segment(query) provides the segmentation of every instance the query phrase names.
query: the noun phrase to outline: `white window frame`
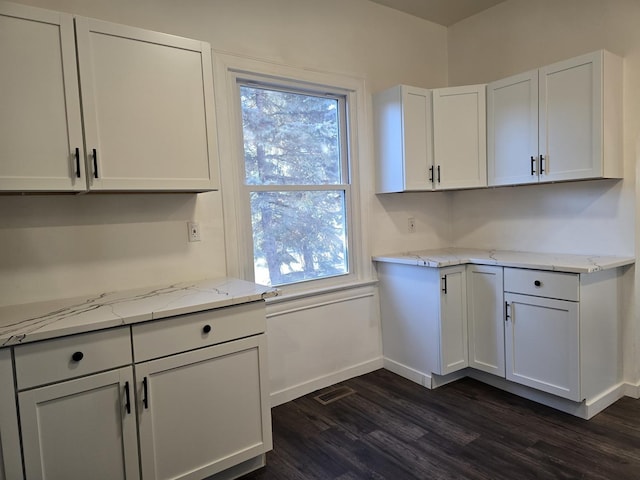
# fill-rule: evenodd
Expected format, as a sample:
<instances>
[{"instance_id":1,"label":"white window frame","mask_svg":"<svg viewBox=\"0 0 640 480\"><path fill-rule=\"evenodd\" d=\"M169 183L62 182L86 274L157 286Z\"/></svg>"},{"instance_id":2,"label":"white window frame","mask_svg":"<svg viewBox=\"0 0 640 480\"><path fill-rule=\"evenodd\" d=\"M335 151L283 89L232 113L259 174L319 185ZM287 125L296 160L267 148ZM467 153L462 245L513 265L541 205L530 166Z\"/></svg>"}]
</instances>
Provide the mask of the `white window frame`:
<instances>
[{"instance_id":1,"label":"white window frame","mask_svg":"<svg viewBox=\"0 0 640 480\"><path fill-rule=\"evenodd\" d=\"M238 80L249 80L262 85L336 94L345 96L347 106L346 111L347 151L343 153L347 162L349 186L345 198L347 213L346 223L349 273L343 275L299 282L278 287L284 294L282 298L324 292L371 282L373 278L368 241L362 234L363 208L361 204L360 167L359 159L366 147L359 132L365 132L364 81L353 77L304 69L214 52L213 59L220 156L222 198L224 209L224 222L227 268L228 275L254 281L253 246L249 198L246 192L244 173L244 150L242 134L242 116Z\"/></svg>"}]
</instances>

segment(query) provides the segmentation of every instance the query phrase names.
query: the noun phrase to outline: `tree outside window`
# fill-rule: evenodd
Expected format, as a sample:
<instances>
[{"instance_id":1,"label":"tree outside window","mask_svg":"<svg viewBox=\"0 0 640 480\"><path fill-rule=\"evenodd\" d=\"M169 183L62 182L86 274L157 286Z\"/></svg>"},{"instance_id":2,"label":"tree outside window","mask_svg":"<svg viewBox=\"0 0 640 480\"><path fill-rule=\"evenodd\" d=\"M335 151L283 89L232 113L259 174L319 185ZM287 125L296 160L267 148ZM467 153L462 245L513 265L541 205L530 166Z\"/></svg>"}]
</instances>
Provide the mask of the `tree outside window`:
<instances>
[{"instance_id":1,"label":"tree outside window","mask_svg":"<svg viewBox=\"0 0 640 480\"><path fill-rule=\"evenodd\" d=\"M245 187L250 206L253 247L255 282L275 286L341 275L349 273L348 244L348 223L349 188L346 148L346 100L344 96L326 95L240 83L244 151Z\"/></svg>"}]
</instances>

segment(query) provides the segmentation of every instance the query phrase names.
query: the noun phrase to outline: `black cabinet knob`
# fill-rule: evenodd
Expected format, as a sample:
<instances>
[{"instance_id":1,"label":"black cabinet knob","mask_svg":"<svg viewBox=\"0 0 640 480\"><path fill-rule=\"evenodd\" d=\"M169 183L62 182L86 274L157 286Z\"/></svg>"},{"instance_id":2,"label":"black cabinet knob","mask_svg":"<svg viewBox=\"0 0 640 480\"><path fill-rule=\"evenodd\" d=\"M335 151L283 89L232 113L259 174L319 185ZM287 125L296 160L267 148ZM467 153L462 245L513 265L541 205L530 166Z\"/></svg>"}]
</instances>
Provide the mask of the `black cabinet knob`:
<instances>
[{"instance_id":1,"label":"black cabinet knob","mask_svg":"<svg viewBox=\"0 0 640 480\"><path fill-rule=\"evenodd\" d=\"M534 284L536 287L540 287L542 284L542 282L538 280L536 280L535 279Z\"/></svg>"},{"instance_id":2,"label":"black cabinet knob","mask_svg":"<svg viewBox=\"0 0 640 480\"><path fill-rule=\"evenodd\" d=\"M205 326L204 324L203 330L202 328L203 333L207 334L211 332L212 328L210 325L206 324Z\"/></svg>"},{"instance_id":3,"label":"black cabinet knob","mask_svg":"<svg viewBox=\"0 0 640 480\"><path fill-rule=\"evenodd\" d=\"M79 351L72 353L72 357L71 357L74 362L78 362L82 360L84 358L84 354L80 351Z\"/></svg>"}]
</instances>

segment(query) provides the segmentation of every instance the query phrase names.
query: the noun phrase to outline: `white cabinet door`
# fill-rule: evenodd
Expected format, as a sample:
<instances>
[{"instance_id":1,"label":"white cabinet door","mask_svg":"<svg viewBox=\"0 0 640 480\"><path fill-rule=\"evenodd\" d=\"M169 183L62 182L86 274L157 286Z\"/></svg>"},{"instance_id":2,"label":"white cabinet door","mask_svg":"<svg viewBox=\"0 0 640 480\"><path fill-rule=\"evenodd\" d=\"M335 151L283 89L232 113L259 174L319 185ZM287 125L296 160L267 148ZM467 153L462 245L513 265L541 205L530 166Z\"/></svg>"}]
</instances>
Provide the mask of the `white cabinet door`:
<instances>
[{"instance_id":1,"label":"white cabinet door","mask_svg":"<svg viewBox=\"0 0 640 480\"><path fill-rule=\"evenodd\" d=\"M588 179L593 178L622 178L622 59L606 51L601 50L491 83L487 87L487 121L488 185L503 185Z\"/></svg>"},{"instance_id":2,"label":"white cabinet door","mask_svg":"<svg viewBox=\"0 0 640 480\"><path fill-rule=\"evenodd\" d=\"M383 351L385 367L416 382L430 387L432 374L443 375L462 369L468 365L467 344L467 318L465 272L464 266L447 267L442 269L390 263L379 263L377 269L380 282L380 297Z\"/></svg>"},{"instance_id":3,"label":"white cabinet door","mask_svg":"<svg viewBox=\"0 0 640 480\"><path fill-rule=\"evenodd\" d=\"M204 478L264 453L272 448L270 409L268 395L266 364L266 336L260 335L138 364L135 366L138 389L138 403L142 474L144 479L185 479Z\"/></svg>"},{"instance_id":4,"label":"white cabinet door","mask_svg":"<svg viewBox=\"0 0 640 480\"><path fill-rule=\"evenodd\" d=\"M539 128L539 151L541 156L541 181L553 181L621 176L621 128L622 60L606 51L599 51L541 68L539 76L540 119Z\"/></svg>"},{"instance_id":5,"label":"white cabinet door","mask_svg":"<svg viewBox=\"0 0 640 480\"><path fill-rule=\"evenodd\" d=\"M86 189L82 132L73 23L72 15L3 2L0 5L0 141L0 191L74 191Z\"/></svg>"},{"instance_id":6,"label":"white cabinet door","mask_svg":"<svg viewBox=\"0 0 640 480\"><path fill-rule=\"evenodd\" d=\"M445 375L456 371L468 366L468 359L466 281L466 275L465 266L458 266L441 269L440 322L440 366L439 375Z\"/></svg>"},{"instance_id":7,"label":"white cabinet door","mask_svg":"<svg viewBox=\"0 0 640 480\"><path fill-rule=\"evenodd\" d=\"M215 189L218 185L217 151L213 104L213 91L210 47L207 43L76 16L76 30L90 190L155 190L198 191Z\"/></svg>"},{"instance_id":8,"label":"white cabinet door","mask_svg":"<svg viewBox=\"0 0 640 480\"><path fill-rule=\"evenodd\" d=\"M22 480L23 478L17 413L15 392L13 387L14 383L13 370L11 356L11 352L10 348L0 349L0 385L3 385L0 389L0 480Z\"/></svg>"},{"instance_id":9,"label":"white cabinet door","mask_svg":"<svg viewBox=\"0 0 640 480\"><path fill-rule=\"evenodd\" d=\"M373 96L376 156L376 191L380 193L429 190L433 188L430 176L432 165L432 128L431 91L420 88L401 85L378 93Z\"/></svg>"},{"instance_id":10,"label":"white cabinet door","mask_svg":"<svg viewBox=\"0 0 640 480\"><path fill-rule=\"evenodd\" d=\"M503 267L476 265L468 265L467 270L467 281L469 366L498 376L505 377L505 340L504 335L505 313L503 297Z\"/></svg>"},{"instance_id":11,"label":"white cabinet door","mask_svg":"<svg viewBox=\"0 0 640 480\"><path fill-rule=\"evenodd\" d=\"M132 368L127 367L81 378L20 392L19 399L26 478L32 480L102 479L106 480L127 479L139 479L139 471Z\"/></svg>"},{"instance_id":12,"label":"white cabinet door","mask_svg":"<svg viewBox=\"0 0 640 480\"><path fill-rule=\"evenodd\" d=\"M538 182L538 69L487 84L487 148L488 186L534 183Z\"/></svg>"},{"instance_id":13,"label":"white cabinet door","mask_svg":"<svg viewBox=\"0 0 640 480\"><path fill-rule=\"evenodd\" d=\"M506 293L505 298L508 317L505 326L506 378L512 381L569 399L575 401L581 401L580 381L579 314L579 303L510 293Z\"/></svg>"},{"instance_id":14,"label":"white cabinet door","mask_svg":"<svg viewBox=\"0 0 640 480\"><path fill-rule=\"evenodd\" d=\"M486 162L486 85L466 86L437 89L433 90L433 109L434 181L436 189L487 187Z\"/></svg>"},{"instance_id":15,"label":"white cabinet door","mask_svg":"<svg viewBox=\"0 0 640 480\"><path fill-rule=\"evenodd\" d=\"M602 128L602 103L601 99L602 85L602 62L600 57L590 55L540 68L540 130L541 174L545 181L551 181L602 176L602 139L599 133Z\"/></svg>"}]
</instances>

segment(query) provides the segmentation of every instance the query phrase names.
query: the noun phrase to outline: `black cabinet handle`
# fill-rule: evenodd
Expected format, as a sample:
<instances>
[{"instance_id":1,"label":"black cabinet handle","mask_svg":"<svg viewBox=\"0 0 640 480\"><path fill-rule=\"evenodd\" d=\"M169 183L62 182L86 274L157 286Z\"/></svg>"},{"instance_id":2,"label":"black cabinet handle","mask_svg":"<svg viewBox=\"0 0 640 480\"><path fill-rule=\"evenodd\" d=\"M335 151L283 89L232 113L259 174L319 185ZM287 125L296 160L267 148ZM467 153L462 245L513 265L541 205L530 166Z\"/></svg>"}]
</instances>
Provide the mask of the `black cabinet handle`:
<instances>
[{"instance_id":1,"label":"black cabinet handle","mask_svg":"<svg viewBox=\"0 0 640 480\"><path fill-rule=\"evenodd\" d=\"M434 175L433 177L434 171L434 167L432 166L430 167L429 168L429 180L432 184L434 181Z\"/></svg>"},{"instance_id":2,"label":"black cabinet handle","mask_svg":"<svg viewBox=\"0 0 640 480\"><path fill-rule=\"evenodd\" d=\"M545 172L544 165L544 161L545 159L543 155L540 155L540 174L546 173Z\"/></svg>"},{"instance_id":3,"label":"black cabinet handle","mask_svg":"<svg viewBox=\"0 0 640 480\"><path fill-rule=\"evenodd\" d=\"M94 178L96 178L96 180L99 176L98 171L97 154L97 151L94 147L94 149L92 149L93 155L94 174Z\"/></svg>"},{"instance_id":4,"label":"black cabinet handle","mask_svg":"<svg viewBox=\"0 0 640 480\"><path fill-rule=\"evenodd\" d=\"M76 147L75 149L75 153L76 173L76 177L79 178L81 177L80 166L80 151L78 147Z\"/></svg>"},{"instance_id":5,"label":"black cabinet handle","mask_svg":"<svg viewBox=\"0 0 640 480\"><path fill-rule=\"evenodd\" d=\"M534 156L531 156L531 174L532 176L536 174L534 167L535 163L536 160L535 160Z\"/></svg>"},{"instance_id":6,"label":"black cabinet handle","mask_svg":"<svg viewBox=\"0 0 640 480\"><path fill-rule=\"evenodd\" d=\"M534 282L534 286L539 287L542 285L542 282L538 280L535 280Z\"/></svg>"},{"instance_id":7,"label":"black cabinet handle","mask_svg":"<svg viewBox=\"0 0 640 480\"><path fill-rule=\"evenodd\" d=\"M511 318L509 314L509 306L508 301L505 301L505 322L506 322Z\"/></svg>"},{"instance_id":8,"label":"black cabinet handle","mask_svg":"<svg viewBox=\"0 0 640 480\"><path fill-rule=\"evenodd\" d=\"M143 400L142 398L143 404L145 409L148 409L149 404L148 393L148 386L147 377L144 377L142 382L143 386Z\"/></svg>"},{"instance_id":9,"label":"black cabinet handle","mask_svg":"<svg viewBox=\"0 0 640 480\"><path fill-rule=\"evenodd\" d=\"M130 392L129 382L127 381L124 388L125 392L125 407L127 414L131 413Z\"/></svg>"},{"instance_id":10,"label":"black cabinet handle","mask_svg":"<svg viewBox=\"0 0 640 480\"><path fill-rule=\"evenodd\" d=\"M71 357L74 362L80 362L84 357L84 356L83 352L79 351L72 353L72 357Z\"/></svg>"},{"instance_id":11,"label":"black cabinet handle","mask_svg":"<svg viewBox=\"0 0 640 480\"><path fill-rule=\"evenodd\" d=\"M447 294L447 277L445 274L443 277L442 275L443 285L442 292L445 294Z\"/></svg>"},{"instance_id":12,"label":"black cabinet handle","mask_svg":"<svg viewBox=\"0 0 640 480\"><path fill-rule=\"evenodd\" d=\"M440 165L438 165L437 168L437 182L439 183L441 182L441 178Z\"/></svg>"},{"instance_id":13,"label":"black cabinet handle","mask_svg":"<svg viewBox=\"0 0 640 480\"><path fill-rule=\"evenodd\" d=\"M212 328L209 324L204 325L204 326L202 330L204 334L207 334L211 332Z\"/></svg>"}]
</instances>

